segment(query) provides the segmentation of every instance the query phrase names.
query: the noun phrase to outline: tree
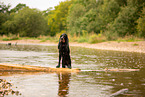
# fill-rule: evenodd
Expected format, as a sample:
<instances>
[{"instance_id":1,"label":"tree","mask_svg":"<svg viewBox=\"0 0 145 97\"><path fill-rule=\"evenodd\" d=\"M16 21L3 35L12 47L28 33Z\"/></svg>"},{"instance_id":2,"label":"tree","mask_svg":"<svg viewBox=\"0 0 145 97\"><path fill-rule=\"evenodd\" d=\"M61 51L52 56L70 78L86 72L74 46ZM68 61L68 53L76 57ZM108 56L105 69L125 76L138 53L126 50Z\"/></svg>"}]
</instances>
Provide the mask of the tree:
<instances>
[{"instance_id":1,"label":"tree","mask_svg":"<svg viewBox=\"0 0 145 97\"><path fill-rule=\"evenodd\" d=\"M20 36L35 37L39 36L39 35L44 33L46 28L47 23L46 22L43 16L42 17L42 13L36 9L31 9L27 7L24 8L18 11L18 13L15 13L15 14L12 20L8 20L8 21L4 23L3 27L5 27L5 31L6 29L8 33L17 34L18 34L19 32Z\"/></svg>"},{"instance_id":2,"label":"tree","mask_svg":"<svg viewBox=\"0 0 145 97\"><path fill-rule=\"evenodd\" d=\"M68 17L68 28L70 33L72 34L76 33L77 34L81 32L80 27L81 25L80 20L81 16L83 16L85 12L85 7L83 5L79 4L75 4L71 6Z\"/></svg>"},{"instance_id":3,"label":"tree","mask_svg":"<svg viewBox=\"0 0 145 97\"><path fill-rule=\"evenodd\" d=\"M137 26L137 31L139 31L135 34L139 37L144 37L145 39L145 7L144 7L141 14L139 19L137 21L138 25Z\"/></svg>"},{"instance_id":4,"label":"tree","mask_svg":"<svg viewBox=\"0 0 145 97\"><path fill-rule=\"evenodd\" d=\"M85 30L90 33L90 32L94 32L99 33L102 31L105 31L108 24L114 20L117 16L118 12L120 11L120 7L118 3L114 0L97 0L99 1L93 0L78 0L71 6L68 17L68 21L70 32L71 33L82 34L82 31Z\"/></svg>"},{"instance_id":5,"label":"tree","mask_svg":"<svg viewBox=\"0 0 145 97\"><path fill-rule=\"evenodd\" d=\"M49 33L48 34L52 36L54 36L56 33L65 32L67 28L66 29L67 25L67 19L69 7L70 7L73 1L74 0L66 0L68 1L60 2L61 3L57 6L55 6L55 10L50 11L48 14L48 19Z\"/></svg>"},{"instance_id":6,"label":"tree","mask_svg":"<svg viewBox=\"0 0 145 97\"><path fill-rule=\"evenodd\" d=\"M122 37L130 35L134 35L136 31L136 27L137 23L136 22L139 17L140 9L143 3L139 2L143 0L137 1L139 0L127 0L127 5L122 7L121 6L121 10L118 15L116 19L108 26L108 31L106 32L110 33L110 38L110 39L114 39L118 37L115 36ZM108 35L109 37L109 34L107 34Z\"/></svg>"},{"instance_id":7,"label":"tree","mask_svg":"<svg viewBox=\"0 0 145 97\"><path fill-rule=\"evenodd\" d=\"M15 13L19 11L20 10L21 10L26 7L26 4L21 4L20 2L17 6L10 10L11 14L13 11Z\"/></svg>"},{"instance_id":8,"label":"tree","mask_svg":"<svg viewBox=\"0 0 145 97\"><path fill-rule=\"evenodd\" d=\"M107 27L107 25L108 25L113 21L114 21L118 14L120 10L120 6L119 5L116 1L117 0L103 0L103 4L98 7L100 8L97 8L97 12L98 10L96 17L96 25L97 29L96 30L99 34L100 32L101 31L105 31Z\"/></svg>"},{"instance_id":9,"label":"tree","mask_svg":"<svg viewBox=\"0 0 145 97\"><path fill-rule=\"evenodd\" d=\"M94 25L96 13L96 7L97 3L96 0L76 0L72 5L69 10L68 18L67 23L68 21L68 25L69 33L73 34L71 35L75 34L80 35L82 34L84 30L87 30L88 31L90 26L92 28L90 28L91 30L94 26L92 27L89 25Z\"/></svg>"},{"instance_id":10,"label":"tree","mask_svg":"<svg viewBox=\"0 0 145 97\"><path fill-rule=\"evenodd\" d=\"M51 7L50 7L46 10L42 11L43 15L47 17L50 13L51 15L51 11L54 9Z\"/></svg>"},{"instance_id":11,"label":"tree","mask_svg":"<svg viewBox=\"0 0 145 97\"><path fill-rule=\"evenodd\" d=\"M11 6L10 4L6 5L2 2L0 2L0 13L9 13L10 11L9 10Z\"/></svg>"},{"instance_id":12,"label":"tree","mask_svg":"<svg viewBox=\"0 0 145 97\"><path fill-rule=\"evenodd\" d=\"M6 34L4 33L5 31L3 29L2 24L6 22L9 18L9 15L10 11L9 11L11 6L10 5L6 5L2 2L0 2L0 35Z\"/></svg>"}]
</instances>

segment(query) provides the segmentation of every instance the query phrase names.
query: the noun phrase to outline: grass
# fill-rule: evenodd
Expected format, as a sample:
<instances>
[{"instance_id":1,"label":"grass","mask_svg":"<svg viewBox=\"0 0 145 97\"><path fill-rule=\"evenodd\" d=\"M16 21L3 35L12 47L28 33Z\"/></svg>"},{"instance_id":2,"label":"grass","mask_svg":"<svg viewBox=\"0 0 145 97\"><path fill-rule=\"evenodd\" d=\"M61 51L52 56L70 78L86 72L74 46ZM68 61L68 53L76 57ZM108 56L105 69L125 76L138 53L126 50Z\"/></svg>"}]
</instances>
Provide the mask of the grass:
<instances>
[{"instance_id":1,"label":"grass","mask_svg":"<svg viewBox=\"0 0 145 97\"><path fill-rule=\"evenodd\" d=\"M134 42L133 46L139 46L139 44L135 43Z\"/></svg>"},{"instance_id":2,"label":"grass","mask_svg":"<svg viewBox=\"0 0 145 97\"><path fill-rule=\"evenodd\" d=\"M90 34L89 41L88 42L92 44L94 43L98 43L107 41L107 39L104 35L100 34L92 34L91 36Z\"/></svg>"},{"instance_id":3,"label":"grass","mask_svg":"<svg viewBox=\"0 0 145 97\"><path fill-rule=\"evenodd\" d=\"M88 42L88 39L85 37L81 37L77 39L77 42L80 43Z\"/></svg>"},{"instance_id":4,"label":"grass","mask_svg":"<svg viewBox=\"0 0 145 97\"><path fill-rule=\"evenodd\" d=\"M20 37L16 35L12 35L10 36L2 36L1 35L0 40L6 41L17 40L21 39L20 38Z\"/></svg>"},{"instance_id":5,"label":"grass","mask_svg":"<svg viewBox=\"0 0 145 97\"><path fill-rule=\"evenodd\" d=\"M144 38L139 38L135 36L131 36L133 35L129 36L126 36L122 38L119 38L115 41L122 42L130 42L143 41L145 40Z\"/></svg>"},{"instance_id":6,"label":"grass","mask_svg":"<svg viewBox=\"0 0 145 97\"><path fill-rule=\"evenodd\" d=\"M90 43L91 44L103 42L108 40L107 39L104 35L100 34L92 33L88 33L85 31L83 31L82 35L75 35L77 34L72 35L68 34L69 38L69 41L72 42L85 43Z\"/></svg>"},{"instance_id":7,"label":"grass","mask_svg":"<svg viewBox=\"0 0 145 97\"><path fill-rule=\"evenodd\" d=\"M85 33L82 34L84 35L72 35L68 34L69 40L71 42L86 43L88 43L93 44L102 42L109 41L106 36L100 33L101 34L89 33L89 34L85 32ZM40 42L45 42L49 40L49 41L54 42L58 42L59 40L59 38L62 33L60 33L56 34L54 37L48 36L44 36L40 35L40 36L36 38L30 37L19 37L19 35L14 35L4 36L0 36L0 40L6 41L17 40L29 39L36 40L40 40ZM118 38L117 40L113 40L119 42L117 43L122 42L132 42L139 41L143 41L145 40L144 38L140 38L133 36L127 36L123 38ZM138 44L134 44L133 46L138 46Z\"/></svg>"}]
</instances>

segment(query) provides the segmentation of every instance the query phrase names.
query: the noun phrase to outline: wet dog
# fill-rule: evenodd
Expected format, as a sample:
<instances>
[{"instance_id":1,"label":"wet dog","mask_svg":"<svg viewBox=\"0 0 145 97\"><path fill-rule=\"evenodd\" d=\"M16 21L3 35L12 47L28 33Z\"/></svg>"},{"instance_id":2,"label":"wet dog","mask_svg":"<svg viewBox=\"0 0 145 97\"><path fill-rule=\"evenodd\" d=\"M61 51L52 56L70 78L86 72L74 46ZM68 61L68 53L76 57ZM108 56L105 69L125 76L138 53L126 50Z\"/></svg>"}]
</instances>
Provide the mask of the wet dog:
<instances>
[{"instance_id":1,"label":"wet dog","mask_svg":"<svg viewBox=\"0 0 145 97\"><path fill-rule=\"evenodd\" d=\"M71 60L70 55L69 42L67 34L62 34L59 39L58 47L59 51L59 61L57 66L55 67L58 68L60 67L60 62L62 58L62 68L65 68L66 66L71 69Z\"/></svg>"}]
</instances>

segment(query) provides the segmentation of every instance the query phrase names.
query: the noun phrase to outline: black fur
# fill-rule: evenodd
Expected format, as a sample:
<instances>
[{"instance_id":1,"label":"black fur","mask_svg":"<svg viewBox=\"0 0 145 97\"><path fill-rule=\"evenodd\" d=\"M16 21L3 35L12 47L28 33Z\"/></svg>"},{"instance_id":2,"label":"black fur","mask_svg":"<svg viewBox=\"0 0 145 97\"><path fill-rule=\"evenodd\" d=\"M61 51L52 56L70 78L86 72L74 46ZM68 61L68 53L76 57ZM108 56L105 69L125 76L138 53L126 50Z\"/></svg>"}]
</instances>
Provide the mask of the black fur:
<instances>
[{"instance_id":1,"label":"black fur","mask_svg":"<svg viewBox=\"0 0 145 97\"><path fill-rule=\"evenodd\" d=\"M59 61L57 66L55 67L58 68L60 67L60 62L62 57L62 68L65 68L66 66L71 69L71 60L70 55L69 42L67 34L62 34L59 39L58 47L59 51Z\"/></svg>"}]
</instances>

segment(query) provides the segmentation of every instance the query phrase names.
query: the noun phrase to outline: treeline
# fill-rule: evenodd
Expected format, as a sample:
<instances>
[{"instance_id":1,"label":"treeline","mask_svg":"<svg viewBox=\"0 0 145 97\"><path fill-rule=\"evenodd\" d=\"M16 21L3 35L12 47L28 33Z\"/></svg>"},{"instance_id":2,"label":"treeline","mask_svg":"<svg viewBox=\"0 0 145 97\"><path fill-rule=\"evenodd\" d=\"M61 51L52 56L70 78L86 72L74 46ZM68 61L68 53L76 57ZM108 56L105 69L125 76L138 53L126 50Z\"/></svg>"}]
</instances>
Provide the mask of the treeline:
<instances>
[{"instance_id":1,"label":"treeline","mask_svg":"<svg viewBox=\"0 0 145 97\"><path fill-rule=\"evenodd\" d=\"M27 6L25 5L27 4L18 4L15 8L11 9L10 10L10 5L5 5L2 3L1 2L0 9L0 34L3 35L15 34L16 35L18 34L23 37L36 37L40 35L45 33L47 26L46 28L47 24L47 21L43 15L44 14L40 11L36 9L31 9Z\"/></svg>"},{"instance_id":2,"label":"treeline","mask_svg":"<svg viewBox=\"0 0 145 97\"><path fill-rule=\"evenodd\" d=\"M41 11L37 9L32 9L27 6L24 4L18 4L15 8L11 9L10 10L10 5L6 5L3 3L0 4L0 35L17 34L18 34L22 37L37 37L41 35L47 35L54 36L58 33L68 33L73 36L81 36L85 34L85 35L94 34L100 34L100 33L106 36L108 40L113 40L119 37L123 37L131 35L138 37L142 37L145 38L145 0L67 0L63 2L60 2L58 6L55 6L55 8L49 8L45 11Z\"/></svg>"},{"instance_id":3,"label":"treeline","mask_svg":"<svg viewBox=\"0 0 145 97\"><path fill-rule=\"evenodd\" d=\"M140 37L145 37L145 0L75 0L77 1L73 3L70 8L68 18L68 28L70 33L75 34L73 33L79 34L83 34L84 30L89 33L101 33L105 35L110 40L115 39L118 37L124 37L128 35L134 35Z\"/></svg>"}]
</instances>

